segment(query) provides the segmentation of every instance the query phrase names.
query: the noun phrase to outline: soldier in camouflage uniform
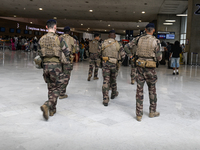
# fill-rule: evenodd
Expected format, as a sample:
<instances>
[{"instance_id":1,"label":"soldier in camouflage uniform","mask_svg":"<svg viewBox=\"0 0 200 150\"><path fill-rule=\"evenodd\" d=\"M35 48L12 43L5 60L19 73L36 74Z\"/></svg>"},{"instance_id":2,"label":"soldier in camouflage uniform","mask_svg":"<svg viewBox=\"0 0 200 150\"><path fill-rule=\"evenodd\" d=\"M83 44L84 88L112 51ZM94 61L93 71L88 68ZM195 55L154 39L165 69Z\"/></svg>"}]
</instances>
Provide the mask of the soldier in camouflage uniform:
<instances>
[{"instance_id":1,"label":"soldier in camouflage uniform","mask_svg":"<svg viewBox=\"0 0 200 150\"><path fill-rule=\"evenodd\" d=\"M103 77L104 79L102 88L103 98L103 104L104 106L108 106L109 98L109 91L110 87L112 88L111 99L114 99L119 94L117 90L116 76L117 68L116 70L117 65L117 61L120 59L122 59L125 57L125 53L123 48L115 39L116 35L114 30L111 30L109 34L109 39L105 40L102 44L102 60L103 58L102 67Z\"/></svg>"},{"instance_id":2,"label":"soldier in camouflage uniform","mask_svg":"<svg viewBox=\"0 0 200 150\"><path fill-rule=\"evenodd\" d=\"M136 117L137 121L141 121L143 113L143 87L145 82L145 80L148 86L150 103L149 112L149 117L151 118L159 116L161 114L158 112L156 112L157 100L156 88L157 76L155 69L156 67L156 61L161 61L162 57L162 53L160 51L160 41L153 36L153 34L155 31L155 27L153 23L151 23L146 26L146 35L140 37L137 42L138 47L137 48L136 55L138 56L138 60L136 61L137 69L137 75L136 79L137 83L136 104Z\"/></svg>"},{"instance_id":3,"label":"soldier in camouflage uniform","mask_svg":"<svg viewBox=\"0 0 200 150\"><path fill-rule=\"evenodd\" d=\"M78 45L76 40L68 34L70 34L70 27L68 27L68 26L64 28L64 33L66 33L60 36L60 37L64 39L65 43L66 42L70 52L70 54L67 58L66 56L67 62L68 63L63 64L64 81L63 85L62 83L61 92L59 98L59 99L63 99L68 97L68 95L64 93L66 93L66 88L69 82L71 74L71 72L73 69L73 62L74 58L73 54L78 51L79 51L79 45Z\"/></svg>"},{"instance_id":4,"label":"soldier in camouflage uniform","mask_svg":"<svg viewBox=\"0 0 200 150\"><path fill-rule=\"evenodd\" d=\"M69 54L69 49L67 48L67 44L62 40L64 39L57 37L59 36L55 34L56 30L56 21L52 19L47 21L46 28L48 29L48 33L46 35L42 36L39 42L39 48L40 48L38 52L39 56L42 58L43 64L43 76L48 88L48 99L41 107L42 112L43 110L43 116L47 121L49 117L49 115L52 116L56 113L56 109L57 99L59 97L62 83L63 83L62 78L63 74L62 71L62 67L61 63L65 63L66 62L66 58Z\"/></svg>"},{"instance_id":5,"label":"soldier in camouflage uniform","mask_svg":"<svg viewBox=\"0 0 200 150\"><path fill-rule=\"evenodd\" d=\"M136 45L137 41L138 38L134 39L132 41L125 45L124 49L125 51L131 59L131 84L134 84L135 82L136 72L135 59L135 55L137 47Z\"/></svg>"},{"instance_id":6,"label":"soldier in camouflage uniform","mask_svg":"<svg viewBox=\"0 0 200 150\"><path fill-rule=\"evenodd\" d=\"M100 78L96 77L98 76L98 71L100 63L100 59L99 56L100 58L101 44L99 42L100 38L99 34L94 34L94 40L92 40L89 44L90 60L89 71L88 76L88 80L89 82L91 78L93 73L93 69L95 66L94 75L94 80L98 80Z\"/></svg>"}]
</instances>

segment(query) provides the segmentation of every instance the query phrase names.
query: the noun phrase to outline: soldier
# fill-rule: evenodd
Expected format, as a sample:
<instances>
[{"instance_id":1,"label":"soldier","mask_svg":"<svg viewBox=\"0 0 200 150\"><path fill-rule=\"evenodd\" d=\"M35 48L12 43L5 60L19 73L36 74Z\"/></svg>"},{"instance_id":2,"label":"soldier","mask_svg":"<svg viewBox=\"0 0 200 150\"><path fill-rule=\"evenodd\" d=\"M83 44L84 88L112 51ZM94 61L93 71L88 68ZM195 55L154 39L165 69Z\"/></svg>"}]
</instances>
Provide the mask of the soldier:
<instances>
[{"instance_id":1,"label":"soldier","mask_svg":"<svg viewBox=\"0 0 200 150\"><path fill-rule=\"evenodd\" d=\"M79 45L77 45L77 43L75 39L69 35L70 33L70 27L66 26L64 29L64 34L60 36L60 37L64 39L65 43L66 42L69 49L70 55L65 59L67 59L67 63L63 64L64 81L63 85L62 83L61 92L59 98L59 99L63 99L68 97L68 95L64 93L66 93L66 88L69 82L70 78L71 72L73 69L73 62L74 58L73 54L77 51L79 51Z\"/></svg>"},{"instance_id":2,"label":"soldier","mask_svg":"<svg viewBox=\"0 0 200 150\"><path fill-rule=\"evenodd\" d=\"M155 31L155 27L153 23L149 23L145 28L146 34L138 38L137 42L138 48L137 46L136 56L137 54L138 58L136 61L137 71L137 75L136 79L137 83L136 104L136 117L137 121L141 121L143 113L143 87L145 82L145 80L148 86L150 103L149 112L149 117L151 118L159 116L161 114L158 112L156 112L157 100L156 90L157 74L155 70L156 66L156 61L161 61L162 57L162 53L160 51L160 42L153 34Z\"/></svg>"},{"instance_id":3,"label":"soldier","mask_svg":"<svg viewBox=\"0 0 200 150\"><path fill-rule=\"evenodd\" d=\"M60 89L63 81L61 80L62 76L62 67L61 63L65 63L66 62L66 58L69 54L69 49L67 48L67 44L62 40L64 39L57 37L59 36L55 34L57 26L56 24L57 24L55 20L51 19L52 20L48 20L46 24L46 28L48 29L48 33L46 35L42 36L39 42L39 48L40 48L38 52L39 56L42 58L43 64L43 76L48 88L48 99L41 107L42 112L43 110L43 117L47 120L49 119L49 115L52 116L56 113L56 109L57 99L59 97L60 93Z\"/></svg>"},{"instance_id":4,"label":"soldier","mask_svg":"<svg viewBox=\"0 0 200 150\"><path fill-rule=\"evenodd\" d=\"M114 99L119 94L117 90L116 76L117 68L116 70L118 60L125 57L125 53L123 48L115 39L116 35L114 30L111 30L109 34L109 38L103 42L102 47L102 58L103 60L102 65L103 77L104 79L102 88L103 98L103 104L104 106L108 106L109 98L109 91L110 87L112 88L111 99Z\"/></svg>"},{"instance_id":5,"label":"soldier","mask_svg":"<svg viewBox=\"0 0 200 150\"><path fill-rule=\"evenodd\" d=\"M136 71L136 70L134 62L135 58L134 60L136 50L136 46L134 45L136 42L134 38L130 43L126 44L124 48L125 51L131 59L131 75L130 73L131 77L131 84L134 84L135 83Z\"/></svg>"},{"instance_id":6,"label":"soldier","mask_svg":"<svg viewBox=\"0 0 200 150\"><path fill-rule=\"evenodd\" d=\"M100 38L99 34L94 34L94 40L92 40L89 44L90 60L89 71L88 76L88 80L89 82L91 78L93 73L93 69L95 66L94 74L94 78L92 79L97 80L100 79L96 76L98 76L98 71L100 63L100 59L99 56L100 58L101 44L99 42Z\"/></svg>"}]
</instances>

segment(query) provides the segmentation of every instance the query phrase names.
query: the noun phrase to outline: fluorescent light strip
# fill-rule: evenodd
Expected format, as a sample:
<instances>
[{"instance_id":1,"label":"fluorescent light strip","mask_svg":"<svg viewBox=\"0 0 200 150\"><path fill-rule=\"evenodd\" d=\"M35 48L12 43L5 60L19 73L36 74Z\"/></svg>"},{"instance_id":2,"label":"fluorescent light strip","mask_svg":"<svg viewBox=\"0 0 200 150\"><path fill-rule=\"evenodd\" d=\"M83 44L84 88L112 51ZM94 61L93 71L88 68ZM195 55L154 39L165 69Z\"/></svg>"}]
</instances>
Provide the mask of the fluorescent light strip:
<instances>
[{"instance_id":1,"label":"fluorescent light strip","mask_svg":"<svg viewBox=\"0 0 200 150\"><path fill-rule=\"evenodd\" d=\"M163 23L163 25L173 25L173 23Z\"/></svg>"},{"instance_id":2,"label":"fluorescent light strip","mask_svg":"<svg viewBox=\"0 0 200 150\"><path fill-rule=\"evenodd\" d=\"M188 15L186 14L178 14L175 16L182 16L183 17Z\"/></svg>"},{"instance_id":3,"label":"fluorescent light strip","mask_svg":"<svg viewBox=\"0 0 200 150\"><path fill-rule=\"evenodd\" d=\"M176 22L176 20L165 20L165 22Z\"/></svg>"}]
</instances>

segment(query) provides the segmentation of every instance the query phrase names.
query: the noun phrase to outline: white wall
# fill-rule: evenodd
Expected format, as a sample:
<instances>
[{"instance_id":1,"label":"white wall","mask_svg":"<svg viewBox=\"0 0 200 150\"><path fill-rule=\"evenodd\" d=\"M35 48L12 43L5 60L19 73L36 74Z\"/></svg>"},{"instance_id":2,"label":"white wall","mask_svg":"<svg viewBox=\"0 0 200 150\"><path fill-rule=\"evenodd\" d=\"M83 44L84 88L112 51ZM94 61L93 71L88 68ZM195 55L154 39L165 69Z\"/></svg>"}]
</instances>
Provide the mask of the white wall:
<instances>
[{"instance_id":1,"label":"white wall","mask_svg":"<svg viewBox=\"0 0 200 150\"><path fill-rule=\"evenodd\" d=\"M89 33L85 33L84 31L83 36L84 41L86 39L84 38L89 38L89 40L93 40L94 39L94 35Z\"/></svg>"},{"instance_id":2,"label":"white wall","mask_svg":"<svg viewBox=\"0 0 200 150\"><path fill-rule=\"evenodd\" d=\"M101 39L106 40L104 39L108 39L108 35L110 34L101 34ZM121 35L116 34L116 36L115 40L120 41L120 39Z\"/></svg>"}]
</instances>

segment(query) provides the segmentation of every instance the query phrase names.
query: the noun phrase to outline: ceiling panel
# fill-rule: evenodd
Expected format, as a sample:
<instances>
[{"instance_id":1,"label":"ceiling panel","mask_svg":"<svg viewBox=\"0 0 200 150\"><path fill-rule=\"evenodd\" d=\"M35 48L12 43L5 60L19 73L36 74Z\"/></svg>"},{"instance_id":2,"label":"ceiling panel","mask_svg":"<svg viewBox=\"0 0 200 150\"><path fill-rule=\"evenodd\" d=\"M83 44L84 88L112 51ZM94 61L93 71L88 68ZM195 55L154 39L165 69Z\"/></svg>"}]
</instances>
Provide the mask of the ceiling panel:
<instances>
[{"instance_id":1,"label":"ceiling panel","mask_svg":"<svg viewBox=\"0 0 200 150\"><path fill-rule=\"evenodd\" d=\"M67 24L74 28L83 28L80 24L83 23L85 28L88 28L89 26L94 30L115 28L122 31L128 29L132 29L137 30L138 20L142 20L143 24L141 22L140 28L144 28L146 23L150 22L157 19L157 14L172 14L181 13L186 10L188 1L186 0L100 0L55 0L57 1L49 0L1 0L1 4L2 6L0 10L0 16L7 17L13 17L14 14L18 17L37 19L39 19L43 22L48 19L55 17L57 17L58 22L58 26L65 26ZM107 27L108 23L110 23L112 27ZM41 12L39 9L40 7L44 9ZM91 8L93 11L91 14L89 11ZM143 11L147 12L144 14L140 13ZM100 20L104 20L101 23Z\"/></svg>"}]
</instances>

